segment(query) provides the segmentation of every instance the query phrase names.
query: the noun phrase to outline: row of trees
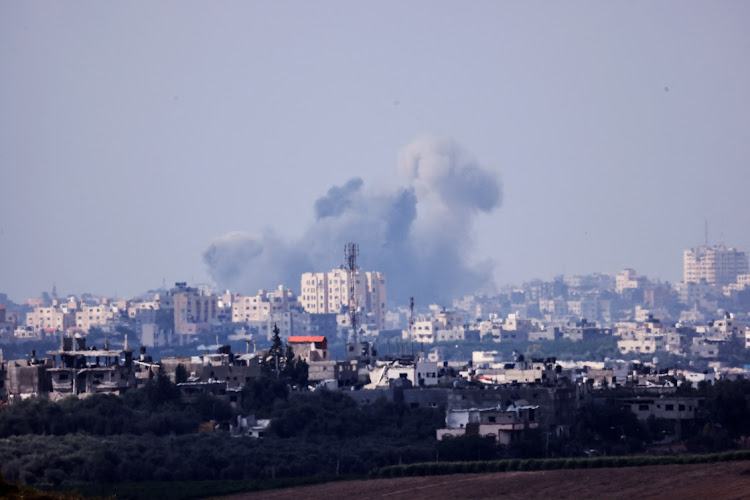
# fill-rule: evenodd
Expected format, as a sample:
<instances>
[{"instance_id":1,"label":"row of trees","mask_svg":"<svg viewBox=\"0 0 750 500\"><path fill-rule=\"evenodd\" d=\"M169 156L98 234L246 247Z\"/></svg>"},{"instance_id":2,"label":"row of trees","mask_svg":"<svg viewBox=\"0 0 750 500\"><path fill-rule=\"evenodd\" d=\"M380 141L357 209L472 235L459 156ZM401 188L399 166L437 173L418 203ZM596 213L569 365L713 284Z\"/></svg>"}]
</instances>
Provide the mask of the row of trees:
<instances>
[{"instance_id":1,"label":"row of trees","mask_svg":"<svg viewBox=\"0 0 750 500\"><path fill-rule=\"evenodd\" d=\"M67 398L55 403L40 398L25 400L3 408L0 412L0 437L31 434L59 436L76 433L84 433L102 436L125 434L136 435L150 434L154 435L185 434L196 432L201 421L212 420L230 420L233 415L233 410L226 401L208 394L201 395L193 405L181 404L179 388L164 375L148 382L143 388L129 391L122 395L98 394L83 398Z\"/></svg>"}]
</instances>

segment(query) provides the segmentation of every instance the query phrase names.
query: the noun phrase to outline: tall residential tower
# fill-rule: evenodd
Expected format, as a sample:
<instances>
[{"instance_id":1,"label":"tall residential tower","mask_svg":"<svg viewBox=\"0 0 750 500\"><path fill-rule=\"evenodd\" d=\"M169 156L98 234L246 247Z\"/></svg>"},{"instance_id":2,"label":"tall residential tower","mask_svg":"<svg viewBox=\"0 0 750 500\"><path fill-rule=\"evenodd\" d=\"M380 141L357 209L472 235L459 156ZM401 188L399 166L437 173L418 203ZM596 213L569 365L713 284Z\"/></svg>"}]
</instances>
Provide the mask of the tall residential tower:
<instances>
[{"instance_id":1,"label":"tall residential tower","mask_svg":"<svg viewBox=\"0 0 750 500\"><path fill-rule=\"evenodd\" d=\"M349 305L349 271L345 269L335 269L326 273L304 273L301 277L301 293L299 299L301 304L307 312L316 314L335 313L341 313L343 307ZM385 329L386 299L386 276L381 272L356 270L353 275L355 280L354 289L357 304L360 310L375 317L375 325L377 329Z\"/></svg>"},{"instance_id":2,"label":"tall residential tower","mask_svg":"<svg viewBox=\"0 0 750 500\"><path fill-rule=\"evenodd\" d=\"M704 280L710 284L721 287L735 282L739 274L748 274L748 260L746 252L733 248L728 248L721 245L712 247L704 246L685 250L683 255L684 271L684 283L698 283Z\"/></svg>"}]
</instances>

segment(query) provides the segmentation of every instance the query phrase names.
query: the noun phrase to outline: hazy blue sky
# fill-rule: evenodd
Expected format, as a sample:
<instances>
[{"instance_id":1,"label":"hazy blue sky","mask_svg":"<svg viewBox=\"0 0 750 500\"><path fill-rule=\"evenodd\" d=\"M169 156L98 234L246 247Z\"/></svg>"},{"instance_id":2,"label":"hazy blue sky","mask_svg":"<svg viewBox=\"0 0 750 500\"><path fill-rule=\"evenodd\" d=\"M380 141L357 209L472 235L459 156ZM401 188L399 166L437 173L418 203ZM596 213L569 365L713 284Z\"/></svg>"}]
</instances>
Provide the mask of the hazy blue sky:
<instances>
[{"instance_id":1,"label":"hazy blue sky","mask_svg":"<svg viewBox=\"0 0 750 500\"><path fill-rule=\"evenodd\" d=\"M271 228L279 238L296 243L315 223L314 201L356 176L371 190L410 185L399 167L399 150L428 133L453 140L502 180L502 204L471 216L473 238L461 252L473 263L491 259L496 284L595 271L614 273L625 266L671 282L681 279L681 250L703 242L704 220L709 219L710 240L750 250L750 2L448 2L432 1L213 2L2 2L0 14L0 290L19 301L57 285L58 292L131 295L175 280L208 281L210 276L202 255L214 239L233 231L260 233ZM331 242L330 267L342 262L343 242Z\"/></svg>"}]
</instances>

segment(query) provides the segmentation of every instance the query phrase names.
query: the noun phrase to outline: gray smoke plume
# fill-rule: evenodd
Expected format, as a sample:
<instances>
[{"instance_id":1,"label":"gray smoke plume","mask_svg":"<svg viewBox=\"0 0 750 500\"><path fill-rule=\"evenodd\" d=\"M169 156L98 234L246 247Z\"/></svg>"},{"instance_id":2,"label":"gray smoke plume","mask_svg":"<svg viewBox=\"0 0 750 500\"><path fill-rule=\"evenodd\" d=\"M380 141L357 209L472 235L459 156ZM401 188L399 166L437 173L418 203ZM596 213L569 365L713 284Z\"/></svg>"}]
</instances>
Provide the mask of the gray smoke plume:
<instances>
[{"instance_id":1,"label":"gray smoke plume","mask_svg":"<svg viewBox=\"0 0 750 500\"><path fill-rule=\"evenodd\" d=\"M368 190L360 178L353 178L341 186L335 186L315 202L315 219L309 229L296 241L285 241L270 232L257 235L244 232L233 232L215 239L203 255L212 277L220 286L247 293L283 284L299 292L300 276L303 272L326 272L343 263L343 245L351 240L360 244L360 268L384 272L388 281L388 299L394 303L406 304L411 295L420 303L447 303L450 299L492 287L492 264L488 261L472 264L469 259L472 253L472 223L477 214L490 212L501 204L501 183L497 173L479 164L474 157L451 138L426 136L414 141L399 152L399 168L406 178L406 185L395 189Z\"/></svg>"}]
</instances>

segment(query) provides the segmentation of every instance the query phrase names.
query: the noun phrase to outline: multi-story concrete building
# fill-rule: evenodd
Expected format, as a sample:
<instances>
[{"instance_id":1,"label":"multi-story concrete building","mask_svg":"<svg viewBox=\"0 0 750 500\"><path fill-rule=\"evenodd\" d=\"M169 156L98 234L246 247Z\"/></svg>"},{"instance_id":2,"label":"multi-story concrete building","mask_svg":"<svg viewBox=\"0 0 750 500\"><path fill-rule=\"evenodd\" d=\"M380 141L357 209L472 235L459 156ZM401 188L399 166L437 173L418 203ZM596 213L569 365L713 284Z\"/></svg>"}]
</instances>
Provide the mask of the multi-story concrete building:
<instances>
[{"instance_id":1,"label":"multi-story concrete building","mask_svg":"<svg viewBox=\"0 0 750 500\"><path fill-rule=\"evenodd\" d=\"M217 321L217 313L218 297L215 295L207 295L194 288L188 287L185 282L176 283L176 287L172 291L172 296L174 307L174 323L175 333L179 335L194 335L206 331L210 328L210 324Z\"/></svg>"},{"instance_id":2,"label":"multi-story concrete building","mask_svg":"<svg viewBox=\"0 0 750 500\"><path fill-rule=\"evenodd\" d=\"M436 430L437 440L466 435L474 435L490 437L499 445L508 445L523 438L526 431L538 428L539 424L536 420L536 416L539 406L523 405L516 406L512 404L505 408L499 406L492 408L451 409L446 411L446 428Z\"/></svg>"},{"instance_id":3,"label":"multi-story concrete building","mask_svg":"<svg viewBox=\"0 0 750 500\"><path fill-rule=\"evenodd\" d=\"M750 288L750 274L739 274L737 277L735 282L724 286L723 291L724 295L729 296L734 292L742 291Z\"/></svg>"},{"instance_id":4,"label":"multi-story concrete building","mask_svg":"<svg viewBox=\"0 0 750 500\"><path fill-rule=\"evenodd\" d=\"M685 283L698 283L704 280L710 284L720 287L736 282L738 275L748 274L748 260L746 252L733 248L728 248L721 245L712 247L703 246L685 250L683 256L684 274L683 278Z\"/></svg>"},{"instance_id":5,"label":"multi-story concrete building","mask_svg":"<svg viewBox=\"0 0 750 500\"><path fill-rule=\"evenodd\" d=\"M647 283L647 277L639 275L632 269L626 268L619 272L615 279L616 283L615 290L618 294L627 289L639 289L644 287Z\"/></svg>"},{"instance_id":6,"label":"multi-story concrete building","mask_svg":"<svg viewBox=\"0 0 750 500\"><path fill-rule=\"evenodd\" d=\"M406 341L410 337L413 342L431 344L436 342L437 332L440 328L441 325L434 319L426 320L415 321L411 327L411 331L405 330L403 336Z\"/></svg>"},{"instance_id":7,"label":"multi-story concrete building","mask_svg":"<svg viewBox=\"0 0 750 500\"><path fill-rule=\"evenodd\" d=\"M594 295L585 295L578 298L578 300L571 300L567 301L568 314L577 319L586 319L594 321L598 319L598 298Z\"/></svg>"},{"instance_id":8,"label":"multi-story concrete building","mask_svg":"<svg viewBox=\"0 0 750 500\"><path fill-rule=\"evenodd\" d=\"M274 326L278 327L280 338L286 339L294 335L309 335L311 331L310 320L312 315L299 308L293 308L286 312L280 312L272 313L263 320L257 321L249 321L244 324L253 329L257 328L259 338L272 339Z\"/></svg>"},{"instance_id":9,"label":"multi-story concrete building","mask_svg":"<svg viewBox=\"0 0 750 500\"><path fill-rule=\"evenodd\" d=\"M659 419L688 420L695 419L699 411L702 404L702 398L662 396L658 398L648 397L641 397L624 399L619 401L620 405L631 410L631 411L639 420L648 420L650 416Z\"/></svg>"},{"instance_id":10,"label":"multi-story concrete building","mask_svg":"<svg viewBox=\"0 0 750 500\"><path fill-rule=\"evenodd\" d=\"M307 312L315 314L340 313L342 309L349 306L349 295L350 287L348 270L343 269L336 269L326 273L304 273L301 277L301 293L299 301ZM368 315L373 315L376 329L385 329L386 323L386 276L381 272L357 270L354 276L354 293L358 309Z\"/></svg>"},{"instance_id":11,"label":"multi-story concrete building","mask_svg":"<svg viewBox=\"0 0 750 500\"><path fill-rule=\"evenodd\" d=\"M55 300L52 305L48 307L40 306L35 307L33 312L26 313L26 325L32 328L37 332L48 330L64 332L69 328L76 326L76 309L69 307L69 304L61 304Z\"/></svg>"},{"instance_id":12,"label":"multi-story concrete building","mask_svg":"<svg viewBox=\"0 0 750 500\"><path fill-rule=\"evenodd\" d=\"M326 361L330 360L330 354L327 347L327 338L324 336L293 336L288 339L288 345L293 349L295 356L307 362L312 361Z\"/></svg>"},{"instance_id":13,"label":"multi-story concrete building","mask_svg":"<svg viewBox=\"0 0 750 500\"><path fill-rule=\"evenodd\" d=\"M553 317L559 317L567 314L568 312L567 301L559 297L552 299L539 299L539 309L542 314L549 314Z\"/></svg>"},{"instance_id":14,"label":"multi-story concrete building","mask_svg":"<svg viewBox=\"0 0 750 500\"><path fill-rule=\"evenodd\" d=\"M261 370L258 357L254 354L234 355L226 345L213 353L187 358L170 357L162 359L161 366L170 378L177 382L176 374L178 365L183 366L188 377L188 382L192 384L210 384L218 382L225 384L224 389L239 389L246 383L260 376ZM193 387L184 392L195 392Z\"/></svg>"},{"instance_id":15,"label":"multi-story concrete building","mask_svg":"<svg viewBox=\"0 0 750 500\"><path fill-rule=\"evenodd\" d=\"M81 305L75 314L76 320L76 327L80 328L83 332L88 333L91 327L96 326L102 326L120 316L120 311L118 307L107 303L102 304L88 305Z\"/></svg>"},{"instance_id":16,"label":"multi-story concrete building","mask_svg":"<svg viewBox=\"0 0 750 500\"><path fill-rule=\"evenodd\" d=\"M15 319L15 316L9 317L6 315L7 311L4 306L0 305L0 340L11 340L14 336L14 332L17 326Z\"/></svg>"},{"instance_id":17,"label":"multi-story concrete building","mask_svg":"<svg viewBox=\"0 0 750 500\"><path fill-rule=\"evenodd\" d=\"M127 337L123 349L111 349L105 344L104 349L87 349L86 344L86 337L77 335L73 337L61 337L61 344L59 350L47 351L52 357L48 361L51 365L46 370L51 380L52 392L50 397L54 400L73 395L100 393L113 393L118 394L127 389L135 386L135 374L133 365L132 352L127 346ZM60 356L60 364L56 363L56 356Z\"/></svg>"},{"instance_id":18,"label":"multi-story concrete building","mask_svg":"<svg viewBox=\"0 0 750 500\"><path fill-rule=\"evenodd\" d=\"M232 322L240 322L265 321L268 317L277 313L287 313L294 309L300 309L301 305L293 291L280 286L278 289L271 292L264 290L259 290L258 294L254 296L250 296L236 295L232 297L231 310L232 310L231 317Z\"/></svg>"},{"instance_id":19,"label":"multi-story concrete building","mask_svg":"<svg viewBox=\"0 0 750 500\"><path fill-rule=\"evenodd\" d=\"M685 346L685 329L663 325L659 320L650 317L644 322L635 328L630 328L625 325L618 327L616 333L621 339L617 341L618 350L623 354L645 354L652 355L661 351L673 353L679 355L683 355Z\"/></svg>"},{"instance_id":20,"label":"multi-story concrete building","mask_svg":"<svg viewBox=\"0 0 750 500\"><path fill-rule=\"evenodd\" d=\"M259 335L269 339L273 336L273 329L274 325L278 326L282 339L294 335L307 335L310 331L310 314L305 312L296 295L289 289L279 286L276 290L269 292L260 289L256 296L233 295L231 299L231 321L235 323L243 323L252 328L257 328Z\"/></svg>"}]
</instances>

